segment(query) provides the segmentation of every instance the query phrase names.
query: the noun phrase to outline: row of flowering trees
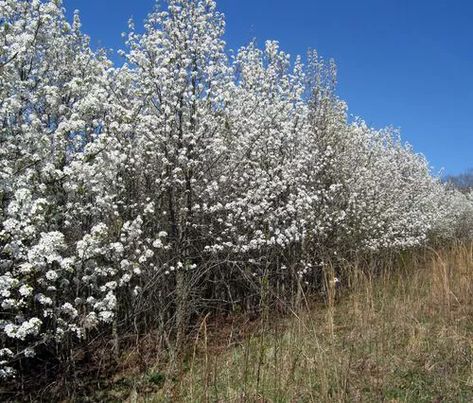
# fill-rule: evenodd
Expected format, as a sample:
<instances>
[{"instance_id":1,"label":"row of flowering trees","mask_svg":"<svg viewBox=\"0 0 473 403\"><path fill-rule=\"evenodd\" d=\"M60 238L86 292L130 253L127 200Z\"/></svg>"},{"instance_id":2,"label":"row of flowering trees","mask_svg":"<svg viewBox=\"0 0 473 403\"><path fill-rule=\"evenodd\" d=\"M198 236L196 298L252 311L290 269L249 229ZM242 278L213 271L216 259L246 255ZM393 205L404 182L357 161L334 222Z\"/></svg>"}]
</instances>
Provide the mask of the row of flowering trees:
<instances>
[{"instance_id":1,"label":"row of flowering trees","mask_svg":"<svg viewBox=\"0 0 473 403\"><path fill-rule=\"evenodd\" d=\"M21 362L43 352L55 352L87 338L98 329L112 329L115 337L130 326L138 333L151 324L181 340L191 316L217 305L224 310L259 302L262 278L278 296L288 301L304 287L318 287L325 263L367 251L398 250L423 244L433 237L444 240L469 236L473 214L473 198L450 189L432 176L427 161L402 142L392 129L373 130L360 120L349 122L345 103L335 96L336 68L311 51L306 59L292 59L270 40L261 49L253 42L229 57L223 38L225 23L213 0L171 0L148 16L143 34L137 33L131 23L122 67L114 67L103 51L92 52L88 38L81 33L78 14L68 23L60 0L0 0L0 364L0 377L12 377Z\"/></svg>"}]
</instances>

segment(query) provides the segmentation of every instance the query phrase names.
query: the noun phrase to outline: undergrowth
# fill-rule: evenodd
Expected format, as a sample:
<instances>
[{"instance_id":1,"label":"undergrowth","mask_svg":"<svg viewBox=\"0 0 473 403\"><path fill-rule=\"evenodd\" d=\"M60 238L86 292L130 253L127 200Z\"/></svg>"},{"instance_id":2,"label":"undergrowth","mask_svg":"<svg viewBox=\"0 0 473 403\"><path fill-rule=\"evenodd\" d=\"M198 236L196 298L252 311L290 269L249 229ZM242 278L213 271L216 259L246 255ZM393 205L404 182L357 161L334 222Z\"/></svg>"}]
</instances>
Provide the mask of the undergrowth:
<instances>
[{"instance_id":1,"label":"undergrowth","mask_svg":"<svg viewBox=\"0 0 473 403\"><path fill-rule=\"evenodd\" d=\"M235 329L227 324L227 335L223 329L209 331L208 317L202 321L191 350L177 366L154 366L143 375L128 379L128 385L123 392L133 401L234 402L250 401L267 402L343 402L366 401L415 402L473 402L473 246L458 245L437 251L428 250L397 262L396 267L387 268L380 273L373 273L361 267L351 267L340 288L330 281L324 303L315 303L306 299L305 307L285 318L277 318L269 311L263 311L254 328L241 338L234 334ZM154 386L146 391L146 383Z\"/></svg>"}]
</instances>

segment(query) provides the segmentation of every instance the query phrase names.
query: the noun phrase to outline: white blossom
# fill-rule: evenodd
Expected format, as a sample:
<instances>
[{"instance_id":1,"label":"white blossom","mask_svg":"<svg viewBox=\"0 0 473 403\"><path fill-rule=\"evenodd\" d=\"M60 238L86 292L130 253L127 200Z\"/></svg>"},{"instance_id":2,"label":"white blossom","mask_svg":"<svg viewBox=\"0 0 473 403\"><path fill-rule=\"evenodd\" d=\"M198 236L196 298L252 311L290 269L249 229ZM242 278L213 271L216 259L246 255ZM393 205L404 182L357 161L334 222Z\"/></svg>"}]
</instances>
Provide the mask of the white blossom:
<instances>
[{"instance_id":1,"label":"white blossom","mask_svg":"<svg viewBox=\"0 0 473 403\"><path fill-rule=\"evenodd\" d=\"M225 21L214 0L169 0L166 6L151 12L141 30L131 25L123 55L127 62L118 68L109 61L104 52L91 50L89 39L81 33L79 15L68 23L60 0L28 1L4 0L0 2L0 134L0 305L3 311L0 329L0 379L15 375L14 356L29 357L40 348L82 338L90 330L140 315L144 304L151 304L157 315L168 316L166 309L175 309L179 282L188 275L190 287L202 287L202 279L214 279L231 288L230 293L248 290L266 273L283 281L296 281L304 287L315 287L319 272L327 261L335 265L359 253L402 250L423 245L433 238L444 241L473 237L473 196L447 187L431 170L426 159L402 141L396 129L372 129L362 119L349 120L347 104L336 96L336 65L311 51L306 58L291 58L276 41L266 41L261 47L254 41L234 52L228 52L224 41ZM202 289L188 289L190 295L202 295Z\"/></svg>"}]
</instances>

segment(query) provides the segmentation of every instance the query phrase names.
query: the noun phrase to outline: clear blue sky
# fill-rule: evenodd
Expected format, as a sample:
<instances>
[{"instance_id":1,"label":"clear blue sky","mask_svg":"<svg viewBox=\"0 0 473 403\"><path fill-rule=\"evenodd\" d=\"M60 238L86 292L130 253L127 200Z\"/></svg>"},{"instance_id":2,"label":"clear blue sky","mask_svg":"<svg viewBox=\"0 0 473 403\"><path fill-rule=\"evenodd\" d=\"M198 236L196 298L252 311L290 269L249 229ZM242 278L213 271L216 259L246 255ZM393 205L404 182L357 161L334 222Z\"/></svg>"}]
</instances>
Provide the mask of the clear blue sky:
<instances>
[{"instance_id":1,"label":"clear blue sky","mask_svg":"<svg viewBox=\"0 0 473 403\"><path fill-rule=\"evenodd\" d=\"M473 0L224 0L217 0L220 10L225 13L227 24L226 40L230 48L237 48L255 37L261 45L267 39L279 40L283 49L292 55L305 53L307 48L315 48L326 58L333 57L337 62L339 73L339 95L348 102L351 114L362 117L375 128L390 125L401 128L403 138L415 146L416 150L425 154L435 169L445 168L446 173L455 174L473 166ZM154 0L63 0L69 16L75 8L80 10L84 31L90 35L94 46L117 49L123 48L121 33L127 31L127 20L134 17L138 28L154 4Z\"/></svg>"}]
</instances>

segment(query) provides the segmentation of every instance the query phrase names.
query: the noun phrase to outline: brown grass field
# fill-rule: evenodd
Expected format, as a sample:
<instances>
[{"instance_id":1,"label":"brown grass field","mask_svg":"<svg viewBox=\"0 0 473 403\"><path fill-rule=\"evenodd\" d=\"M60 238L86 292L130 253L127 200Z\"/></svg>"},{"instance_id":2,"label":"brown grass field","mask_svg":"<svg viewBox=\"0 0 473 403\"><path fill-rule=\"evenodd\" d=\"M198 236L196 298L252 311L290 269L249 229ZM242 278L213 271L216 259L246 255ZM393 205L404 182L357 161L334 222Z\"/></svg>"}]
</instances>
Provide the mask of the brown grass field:
<instances>
[{"instance_id":1,"label":"brown grass field","mask_svg":"<svg viewBox=\"0 0 473 403\"><path fill-rule=\"evenodd\" d=\"M303 308L284 317L278 317L268 310L248 325L237 321L212 326L211 319L203 319L190 344L189 352L171 365L156 364L141 372L124 373L116 378L110 390L96 398L135 402L473 402L473 245L456 245L451 247L408 254L375 275L355 264L348 268L342 289L330 288L324 302L307 302Z\"/></svg>"}]
</instances>

